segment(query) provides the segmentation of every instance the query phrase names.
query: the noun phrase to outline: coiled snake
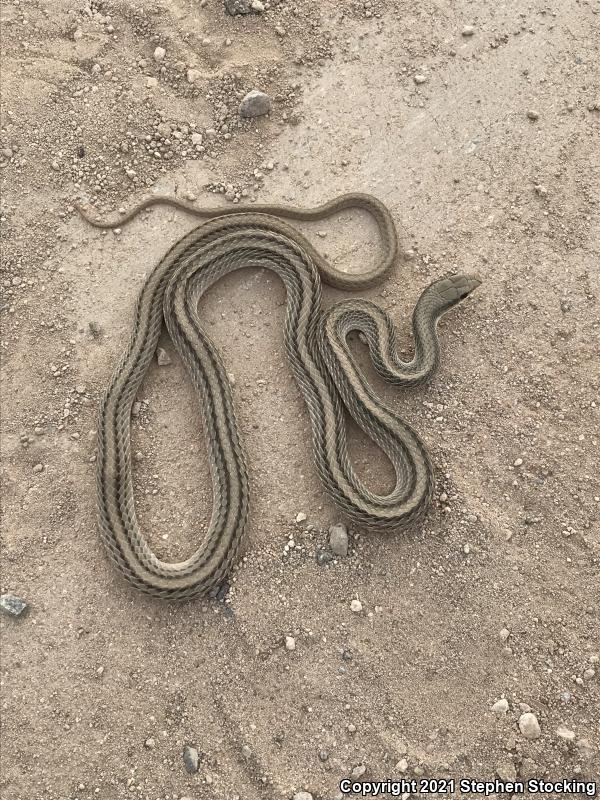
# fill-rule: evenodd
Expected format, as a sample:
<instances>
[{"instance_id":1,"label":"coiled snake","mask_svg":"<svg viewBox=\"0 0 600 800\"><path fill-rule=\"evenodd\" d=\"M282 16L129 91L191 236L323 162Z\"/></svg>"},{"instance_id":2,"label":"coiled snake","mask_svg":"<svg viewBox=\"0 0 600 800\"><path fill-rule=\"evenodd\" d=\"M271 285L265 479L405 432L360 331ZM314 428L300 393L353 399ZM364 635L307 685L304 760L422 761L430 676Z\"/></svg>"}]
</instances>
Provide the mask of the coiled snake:
<instances>
[{"instance_id":1,"label":"coiled snake","mask_svg":"<svg viewBox=\"0 0 600 800\"><path fill-rule=\"evenodd\" d=\"M282 279L288 293L284 337L289 363L304 397L310 417L316 468L325 489L342 511L359 525L387 529L403 528L424 517L434 486L432 465L420 438L398 415L379 400L361 372L346 340L351 330L364 333L376 371L390 383L406 388L429 379L440 361L436 327L439 317L479 285L478 278L456 274L433 282L421 295L413 312L414 358L406 363L397 356L394 324L386 312L365 299L347 299L323 311L321 304L321 279L335 288L358 290L381 282L398 254L396 231L389 210L373 196L353 192L310 210L276 205L202 209L174 198L155 196L141 202L116 222L93 219L78 205L80 214L98 228L121 227L143 209L162 202L211 220L195 228L174 245L148 276L137 301L132 337L101 400L98 429L97 484L100 527L103 541L119 569L136 588L160 598L182 599L206 593L223 582L237 555L248 515L248 485L246 465L235 416L230 383L218 352L204 330L196 308L201 295L222 276L247 265L272 270ZM205 537L192 557L177 563L164 562L154 554L138 526L133 495L130 444L130 416L136 394L156 350L163 320L199 396L208 445L213 489L213 510ZM383 259L368 272L350 275L333 268L303 236L280 219L319 220L349 207L368 211L377 223L383 242ZM390 459L396 474L396 485L389 495L376 495L357 476L348 456L343 407Z\"/></svg>"}]
</instances>

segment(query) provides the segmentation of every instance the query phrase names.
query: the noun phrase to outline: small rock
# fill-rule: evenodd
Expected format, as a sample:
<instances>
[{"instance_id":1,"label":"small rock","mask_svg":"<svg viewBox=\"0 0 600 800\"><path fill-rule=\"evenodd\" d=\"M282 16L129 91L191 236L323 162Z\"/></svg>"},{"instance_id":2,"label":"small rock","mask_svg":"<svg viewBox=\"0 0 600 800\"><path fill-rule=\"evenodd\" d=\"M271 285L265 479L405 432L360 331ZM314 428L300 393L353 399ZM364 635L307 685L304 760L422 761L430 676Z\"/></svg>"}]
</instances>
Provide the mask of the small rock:
<instances>
[{"instance_id":1,"label":"small rock","mask_svg":"<svg viewBox=\"0 0 600 800\"><path fill-rule=\"evenodd\" d=\"M519 457L520 458L515 459L513 463L513 466L518 467L522 466L523 462L523 459Z\"/></svg>"},{"instance_id":2,"label":"small rock","mask_svg":"<svg viewBox=\"0 0 600 800\"><path fill-rule=\"evenodd\" d=\"M285 636L285 646L288 651L294 651L296 648L296 641L294 637L290 636Z\"/></svg>"},{"instance_id":3,"label":"small rock","mask_svg":"<svg viewBox=\"0 0 600 800\"><path fill-rule=\"evenodd\" d=\"M306 791L302 791L295 793L293 797L293 800L313 800L313 795L310 793Z\"/></svg>"},{"instance_id":4,"label":"small rock","mask_svg":"<svg viewBox=\"0 0 600 800\"><path fill-rule=\"evenodd\" d=\"M33 467L33 472L37 474L41 473L42 472L44 468L42 464L40 462Z\"/></svg>"},{"instance_id":5,"label":"small rock","mask_svg":"<svg viewBox=\"0 0 600 800\"><path fill-rule=\"evenodd\" d=\"M356 779L362 777L366 771L366 767L364 764L360 764L353 768L351 772L351 777Z\"/></svg>"},{"instance_id":6,"label":"small rock","mask_svg":"<svg viewBox=\"0 0 600 800\"><path fill-rule=\"evenodd\" d=\"M243 757L247 760L251 758L252 754L252 752L251 748L247 745L243 745L242 748L242 753Z\"/></svg>"},{"instance_id":7,"label":"small rock","mask_svg":"<svg viewBox=\"0 0 600 800\"><path fill-rule=\"evenodd\" d=\"M252 0L251 4L251 8L254 12L258 13L262 13L265 9L265 7L263 3L259 0Z\"/></svg>"},{"instance_id":8,"label":"small rock","mask_svg":"<svg viewBox=\"0 0 600 800\"><path fill-rule=\"evenodd\" d=\"M267 114L271 109L271 100L269 96L263 92L255 89L246 94L240 104L239 113L244 118L253 118Z\"/></svg>"},{"instance_id":9,"label":"small rock","mask_svg":"<svg viewBox=\"0 0 600 800\"><path fill-rule=\"evenodd\" d=\"M467 37L473 36L475 32L475 27L471 25L467 25L463 27L462 32L462 36Z\"/></svg>"},{"instance_id":10,"label":"small rock","mask_svg":"<svg viewBox=\"0 0 600 800\"><path fill-rule=\"evenodd\" d=\"M303 512L299 512L296 517L296 522L299 523L306 521L307 517L307 515Z\"/></svg>"},{"instance_id":11,"label":"small rock","mask_svg":"<svg viewBox=\"0 0 600 800\"><path fill-rule=\"evenodd\" d=\"M155 738L150 737L145 740L144 745L147 749L152 749L154 748L156 743L154 739Z\"/></svg>"},{"instance_id":12,"label":"small rock","mask_svg":"<svg viewBox=\"0 0 600 800\"><path fill-rule=\"evenodd\" d=\"M197 749L190 746L186 746L183 751L183 759L186 770L189 773L194 773L198 772L199 766L199 754Z\"/></svg>"},{"instance_id":13,"label":"small rock","mask_svg":"<svg viewBox=\"0 0 600 800\"><path fill-rule=\"evenodd\" d=\"M350 607L352 612L357 614L362 612L363 608L362 604L359 599L355 599L351 601Z\"/></svg>"},{"instance_id":14,"label":"small rock","mask_svg":"<svg viewBox=\"0 0 600 800\"><path fill-rule=\"evenodd\" d=\"M499 636L502 641L507 641L507 640L510 636L510 631L506 628L500 629Z\"/></svg>"},{"instance_id":15,"label":"small rock","mask_svg":"<svg viewBox=\"0 0 600 800\"><path fill-rule=\"evenodd\" d=\"M193 69L188 69L187 74L187 79L188 83L193 84L197 81L202 77L202 74L199 70L191 68Z\"/></svg>"},{"instance_id":16,"label":"small rock","mask_svg":"<svg viewBox=\"0 0 600 800\"><path fill-rule=\"evenodd\" d=\"M499 715L506 714L509 709L509 705L508 701L504 698L502 698L494 703L491 708L493 712Z\"/></svg>"},{"instance_id":17,"label":"small rock","mask_svg":"<svg viewBox=\"0 0 600 800\"><path fill-rule=\"evenodd\" d=\"M154 77L147 77L146 82L146 87L149 88L156 88L158 85L158 79Z\"/></svg>"},{"instance_id":18,"label":"small rock","mask_svg":"<svg viewBox=\"0 0 600 800\"><path fill-rule=\"evenodd\" d=\"M334 557L332 553L328 551L320 549L316 551L316 561L320 566L324 566L332 562Z\"/></svg>"},{"instance_id":19,"label":"small rock","mask_svg":"<svg viewBox=\"0 0 600 800\"><path fill-rule=\"evenodd\" d=\"M172 363L170 358L168 354L164 349L159 347L156 352L157 358L157 362L159 366L166 366Z\"/></svg>"},{"instance_id":20,"label":"small rock","mask_svg":"<svg viewBox=\"0 0 600 800\"><path fill-rule=\"evenodd\" d=\"M203 135L197 132L194 132L191 136L191 141L194 146L197 146L202 145L203 139Z\"/></svg>"},{"instance_id":21,"label":"small rock","mask_svg":"<svg viewBox=\"0 0 600 800\"><path fill-rule=\"evenodd\" d=\"M590 680L595 677L596 671L592 668L588 668L584 671L583 676L585 680Z\"/></svg>"},{"instance_id":22,"label":"small rock","mask_svg":"<svg viewBox=\"0 0 600 800\"><path fill-rule=\"evenodd\" d=\"M155 61L157 62L161 62L165 59L166 52L165 48L159 46L155 48L153 56Z\"/></svg>"},{"instance_id":23,"label":"small rock","mask_svg":"<svg viewBox=\"0 0 600 800\"><path fill-rule=\"evenodd\" d=\"M421 85L427 82L427 78L425 75L421 74L417 74L413 76L414 84Z\"/></svg>"},{"instance_id":24,"label":"small rock","mask_svg":"<svg viewBox=\"0 0 600 800\"><path fill-rule=\"evenodd\" d=\"M541 735L541 728L535 715L529 711L520 716L518 723L520 731L525 738L531 740L538 739Z\"/></svg>"},{"instance_id":25,"label":"small rock","mask_svg":"<svg viewBox=\"0 0 600 800\"><path fill-rule=\"evenodd\" d=\"M333 553L338 556L345 557L348 553L348 534L346 526L341 523L329 527L329 545Z\"/></svg>"},{"instance_id":26,"label":"small rock","mask_svg":"<svg viewBox=\"0 0 600 800\"><path fill-rule=\"evenodd\" d=\"M401 773L405 773L408 769L409 765L407 759L403 758L397 762L394 769Z\"/></svg>"},{"instance_id":27,"label":"small rock","mask_svg":"<svg viewBox=\"0 0 600 800\"><path fill-rule=\"evenodd\" d=\"M560 725L556 731L557 736L562 739L569 742L574 742L576 737L575 732L569 729L564 725Z\"/></svg>"},{"instance_id":28,"label":"small rock","mask_svg":"<svg viewBox=\"0 0 600 800\"><path fill-rule=\"evenodd\" d=\"M239 15L246 15L252 13L252 0L225 0L224 3L226 12L232 16Z\"/></svg>"},{"instance_id":29,"label":"small rock","mask_svg":"<svg viewBox=\"0 0 600 800\"><path fill-rule=\"evenodd\" d=\"M83 32L81 28L77 27L73 34L73 39L76 41L82 38L83 36Z\"/></svg>"},{"instance_id":30,"label":"small rock","mask_svg":"<svg viewBox=\"0 0 600 800\"><path fill-rule=\"evenodd\" d=\"M530 120L534 121L539 119L539 112L531 109L527 111L527 116Z\"/></svg>"},{"instance_id":31,"label":"small rock","mask_svg":"<svg viewBox=\"0 0 600 800\"><path fill-rule=\"evenodd\" d=\"M28 604L22 599L16 596L9 594L2 594L0 597L0 609L9 615L17 617L22 615L28 608Z\"/></svg>"},{"instance_id":32,"label":"small rock","mask_svg":"<svg viewBox=\"0 0 600 800\"><path fill-rule=\"evenodd\" d=\"M512 762L504 762L496 767L496 772L498 776L501 780L508 781L512 781L516 780L517 775L515 767Z\"/></svg>"}]
</instances>

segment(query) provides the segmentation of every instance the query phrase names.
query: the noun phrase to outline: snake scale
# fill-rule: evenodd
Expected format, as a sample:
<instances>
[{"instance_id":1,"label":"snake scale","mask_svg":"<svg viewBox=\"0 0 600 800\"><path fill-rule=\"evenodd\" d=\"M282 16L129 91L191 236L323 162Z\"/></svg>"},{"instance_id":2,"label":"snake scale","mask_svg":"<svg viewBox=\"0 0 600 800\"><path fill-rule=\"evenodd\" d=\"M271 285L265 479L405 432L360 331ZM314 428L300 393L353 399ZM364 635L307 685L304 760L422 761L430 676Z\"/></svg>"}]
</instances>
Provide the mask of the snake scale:
<instances>
[{"instance_id":1,"label":"snake scale","mask_svg":"<svg viewBox=\"0 0 600 800\"><path fill-rule=\"evenodd\" d=\"M131 339L102 398L98 423L97 488L101 535L109 553L123 575L138 589L160 598L183 599L207 593L223 583L239 551L248 513L248 484L246 464L235 415L230 383L219 353L204 330L198 312L198 300L220 277L247 266L270 269L282 279L288 293L283 337L290 365L303 395L310 417L316 468L326 491L348 518L362 526L384 529L404 528L422 519L430 502L434 484L432 465L422 441L407 423L379 400L360 369L346 339L351 331L363 332L376 371L390 383L407 388L425 382L439 366L439 347L436 329L438 318L480 285L476 276L454 275L437 280L423 291L413 311L414 358L404 363L397 354L394 324L386 312L366 299L346 299L323 311L321 304L321 279L335 288L357 290L379 284L394 263L398 249L395 225L388 208L371 195L351 193L311 209L274 205L202 209L173 197L151 196L116 221L95 219L78 205L78 210L87 221L99 228L118 228L149 207L164 203L208 219L175 243L146 279L137 301ZM213 509L206 533L193 556L176 563L163 561L154 554L139 527L136 515L132 480L130 426L132 403L155 353L163 321L193 383L200 402L208 446L213 492ZM331 266L302 235L281 219L319 220L350 207L366 211L375 219L382 239L383 257L374 268L359 274L344 273ZM387 495L374 494L356 475L348 454L343 407L388 457L397 475L394 489Z\"/></svg>"}]
</instances>

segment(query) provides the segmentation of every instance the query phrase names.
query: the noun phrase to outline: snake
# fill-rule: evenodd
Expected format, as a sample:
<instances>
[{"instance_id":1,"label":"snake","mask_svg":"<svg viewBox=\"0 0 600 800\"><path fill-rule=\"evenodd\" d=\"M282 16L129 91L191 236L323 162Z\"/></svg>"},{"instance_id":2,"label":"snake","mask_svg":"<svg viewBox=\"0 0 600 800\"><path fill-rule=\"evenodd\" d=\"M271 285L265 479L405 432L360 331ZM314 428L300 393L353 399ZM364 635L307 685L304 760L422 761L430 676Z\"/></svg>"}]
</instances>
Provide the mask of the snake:
<instances>
[{"instance_id":1,"label":"snake","mask_svg":"<svg viewBox=\"0 0 600 800\"><path fill-rule=\"evenodd\" d=\"M79 202L76 210L95 228L120 228L148 208L164 203L204 219L173 245L147 276L136 301L132 335L100 400L96 462L97 505L101 538L113 562L128 582L144 593L163 599L182 600L219 591L226 583L242 547L249 509L249 485L245 454L236 420L231 384L220 354L203 327L198 308L200 298L222 277L244 267L272 270L283 282L287 296L283 336L288 361L306 405L310 419L315 466L326 493L351 522L366 529L400 530L423 522L434 493L434 468L421 438L401 416L382 402L362 371L351 346L350 333L362 334L377 374L393 385L405 388L420 385L431 377L441 361L436 325L443 314L465 298L482 282L476 275L447 274L424 288L411 314L414 354L409 362L399 358L395 324L385 310L366 298L351 297L322 308L322 282L342 290L363 290L380 283L392 269L398 254L398 236L390 210L370 194L348 193L311 208L272 204L203 208L170 195L149 196L117 219L98 218ZM164 324L198 396L208 451L213 500L211 517L194 553L183 561L164 561L155 554L139 526L135 508L131 456L131 414L136 395L155 354ZM331 265L288 220L317 221L351 208L369 213L378 226L383 254L373 268L350 274ZM387 494L375 494L356 473L348 453L345 411L386 455L395 471L395 487Z\"/></svg>"}]
</instances>

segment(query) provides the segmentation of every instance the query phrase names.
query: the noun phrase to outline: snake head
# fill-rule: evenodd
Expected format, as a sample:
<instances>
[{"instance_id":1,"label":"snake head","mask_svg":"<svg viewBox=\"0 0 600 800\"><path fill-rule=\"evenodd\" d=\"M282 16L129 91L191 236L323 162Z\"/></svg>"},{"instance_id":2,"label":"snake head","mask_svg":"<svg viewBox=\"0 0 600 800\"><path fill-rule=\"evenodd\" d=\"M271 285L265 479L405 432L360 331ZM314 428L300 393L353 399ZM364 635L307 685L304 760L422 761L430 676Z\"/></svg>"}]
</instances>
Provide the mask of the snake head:
<instances>
[{"instance_id":1,"label":"snake head","mask_svg":"<svg viewBox=\"0 0 600 800\"><path fill-rule=\"evenodd\" d=\"M432 284L430 289L441 299L444 309L452 307L464 299L476 289L482 282L477 276L459 274L445 277Z\"/></svg>"}]
</instances>

